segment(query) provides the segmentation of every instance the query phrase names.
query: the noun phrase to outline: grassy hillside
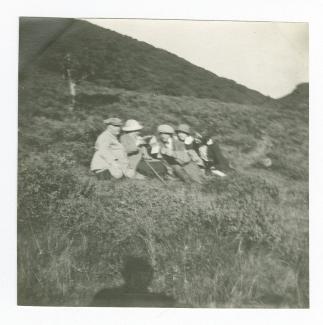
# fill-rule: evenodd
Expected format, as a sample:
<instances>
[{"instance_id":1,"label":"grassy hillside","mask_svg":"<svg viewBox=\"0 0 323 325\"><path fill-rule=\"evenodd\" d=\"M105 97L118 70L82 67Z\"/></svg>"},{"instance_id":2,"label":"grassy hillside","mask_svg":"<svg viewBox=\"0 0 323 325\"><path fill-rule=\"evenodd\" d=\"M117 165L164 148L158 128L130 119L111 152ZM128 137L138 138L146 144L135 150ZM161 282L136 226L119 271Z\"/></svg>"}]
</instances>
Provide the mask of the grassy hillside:
<instances>
[{"instance_id":1,"label":"grassy hillside","mask_svg":"<svg viewBox=\"0 0 323 325\"><path fill-rule=\"evenodd\" d=\"M21 46L22 56L27 58L21 61L21 78L26 77L30 70L41 68L56 74L62 74L63 58L68 52L72 55L74 75L78 78L85 74L89 80L103 83L107 86L176 96L186 95L198 97L214 98L226 102L253 104L263 103L272 99L257 92L228 79L219 77L208 71L194 65L175 55L147 44L109 30L101 28L87 22L69 19L51 19L24 18L20 19Z\"/></svg>"},{"instance_id":2,"label":"grassy hillside","mask_svg":"<svg viewBox=\"0 0 323 325\"><path fill-rule=\"evenodd\" d=\"M122 257L129 254L147 256L156 273L150 290L171 294L182 304L197 307L278 307L304 308L308 306L308 99L302 96L302 108L283 104L268 106L223 102L215 98L201 98L160 94L141 84L140 73L131 76L139 85L137 91L115 87L111 79L88 79L78 84L75 110L70 112L67 81L63 79L56 64L42 65L43 58L52 56L54 62L59 49L43 53L35 69L24 70L19 86L19 157L18 188L18 303L24 305L60 305L87 306L97 290L121 284L120 268ZM110 116L139 119L145 126L143 133L154 133L158 124L186 122L198 131L206 129L217 137L225 154L237 170L226 179L210 178L203 185L187 187L177 181L169 182L167 189L157 179L147 180L98 181L89 174L89 166L97 136L104 128L102 120ZM266 169L260 162L263 157L270 157L273 165ZM120 35L108 31L106 35L115 35L115 45L120 43ZM119 54L123 59L130 53L126 46ZM188 88L191 95L196 95L194 88ZM136 41L124 38L132 44L141 44ZM65 40L61 49L62 54L67 46ZM111 62L104 59L104 66ZM86 23L77 26L93 26Z\"/></svg>"},{"instance_id":3,"label":"grassy hillside","mask_svg":"<svg viewBox=\"0 0 323 325\"><path fill-rule=\"evenodd\" d=\"M192 97L175 97L107 88L87 81L79 85L76 109L72 112L68 111L67 82L55 75L34 73L32 82L20 84L18 235L18 296L20 304L63 305L87 305L95 291L103 287L120 284L120 269L121 257L128 253L148 256L154 266L155 274L152 290L168 292L182 303L198 307L228 307L257 306L304 307L308 305L308 183L308 141L308 111L292 111L273 108L223 103L212 99L199 99ZM212 179L200 187L187 188L180 183L172 183L166 189L157 180L112 182L95 181L88 172L95 139L103 129L102 119L112 115L139 119L146 126L144 133L154 132L158 123L188 122L198 131L205 127L218 137L224 151L238 170L227 180ZM253 158L257 148L261 148L259 155L271 157L274 165L266 170Z\"/></svg>"}]
</instances>

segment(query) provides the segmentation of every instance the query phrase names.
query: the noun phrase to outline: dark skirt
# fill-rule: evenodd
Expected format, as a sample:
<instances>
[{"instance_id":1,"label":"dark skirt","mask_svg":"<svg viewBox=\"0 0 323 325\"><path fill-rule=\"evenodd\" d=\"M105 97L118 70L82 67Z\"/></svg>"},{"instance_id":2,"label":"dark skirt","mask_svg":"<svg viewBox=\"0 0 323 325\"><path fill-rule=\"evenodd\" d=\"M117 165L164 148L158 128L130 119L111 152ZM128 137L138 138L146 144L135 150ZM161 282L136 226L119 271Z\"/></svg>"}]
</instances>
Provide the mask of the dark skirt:
<instances>
[{"instance_id":1,"label":"dark skirt","mask_svg":"<svg viewBox=\"0 0 323 325\"><path fill-rule=\"evenodd\" d=\"M92 172L93 175L99 180L108 180L113 178L110 172L108 171L110 170L102 170L104 171L96 172Z\"/></svg>"},{"instance_id":2,"label":"dark skirt","mask_svg":"<svg viewBox=\"0 0 323 325\"><path fill-rule=\"evenodd\" d=\"M153 178L157 177L156 172L160 177L164 178L167 174L167 169L166 167L161 161L157 160L145 160L141 159L137 166L137 172L145 176Z\"/></svg>"}]
</instances>

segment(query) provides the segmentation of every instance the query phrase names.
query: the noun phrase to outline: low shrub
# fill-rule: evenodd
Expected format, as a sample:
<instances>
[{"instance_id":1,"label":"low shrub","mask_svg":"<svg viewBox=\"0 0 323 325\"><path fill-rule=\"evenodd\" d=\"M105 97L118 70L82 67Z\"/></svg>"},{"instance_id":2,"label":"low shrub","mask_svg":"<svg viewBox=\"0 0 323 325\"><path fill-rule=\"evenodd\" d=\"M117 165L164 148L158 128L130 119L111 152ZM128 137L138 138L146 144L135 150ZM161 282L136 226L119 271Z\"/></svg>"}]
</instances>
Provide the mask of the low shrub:
<instances>
[{"instance_id":1,"label":"low shrub","mask_svg":"<svg viewBox=\"0 0 323 325\"><path fill-rule=\"evenodd\" d=\"M234 177L230 180L209 181L201 192L199 188L187 188L180 185L172 185L168 190L155 180L143 182L132 180L102 182L90 178L81 170L75 167L73 160L69 157L49 153L39 158L28 158L20 168L19 210L19 239L18 280L20 304L63 305L87 305L96 290L104 284L108 286L118 285L122 280L118 274L123 256L131 254L148 256L155 270L155 276L151 290L167 292L186 305L195 306L239 306L250 303L267 294L280 292L286 304L291 303L280 287L280 278L275 279L270 288L261 285L269 277L284 269L296 274L297 264L285 266L280 262L286 251L293 250L293 244L284 249L282 220L273 206L277 194L273 188L257 179ZM253 265L264 268L264 256L275 265L269 272L260 275ZM33 266L26 260L33 253ZM85 184L91 189L84 195ZM297 284L291 283L296 291Z\"/></svg>"}]
</instances>

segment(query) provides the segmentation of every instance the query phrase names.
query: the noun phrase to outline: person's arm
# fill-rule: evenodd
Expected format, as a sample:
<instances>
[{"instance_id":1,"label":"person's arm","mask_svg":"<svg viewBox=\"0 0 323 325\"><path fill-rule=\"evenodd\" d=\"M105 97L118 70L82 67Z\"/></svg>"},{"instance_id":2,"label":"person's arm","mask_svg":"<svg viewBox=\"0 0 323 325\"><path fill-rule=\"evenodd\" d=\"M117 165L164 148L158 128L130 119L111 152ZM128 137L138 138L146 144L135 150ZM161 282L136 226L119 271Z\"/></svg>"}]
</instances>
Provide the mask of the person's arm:
<instances>
[{"instance_id":1,"label":"person's arm","mask_svg":"<svg viewBox=\"0 0 323 325\"><path fill-rule=\"evenodd\" d=\"M127 154L129 155L134 154L139 152L139 148L136 145L136 141L132 138L130 136L124 135L122 137L121 135L120 141L123 146L124 147Z\"/></svg>"},{"instance_id":2,"label":"person's arm","mask_svg":"<svg viewBox=\"0 0 323 325\"><path fill-rule=\"evenodd\" d=\"M176 162L177 162L181 165L183 165L188 163L192 160L191 159L187 152L183 151L175 151L173 157L175 158Z\"/></svg>"},{"instance_id":3,"label":"person's arm","mask_svg":"<svg viewBox=\"0 0 323 325\"><path fill-rule=\"evenodd\" d=\"M148 151L150 155L154 158L160 159L161 157L161 147L157 140L158 139L154 136L152 136L149 141L148 144Z\"/></svg>"},{"instance_id":4,"label":"person's arm","mask_svg":"<svg viewBox=\"0 0 323 325\"><path fill-rule=\"evenodd\" d=\"M145 146L141 146L143 147L140 147L140 151L142 155L143 159L150 160L153 158L149 155L147 148Z\"/></svg>"},{"instance_id":5,"label":"person's arm","mask_svg":"<svg viewBox=\"0 0 323 325\"><path fill-rule=\"evenodd\" d=\"M114 164L116 160L116 158L113 154L113 152L110 148L111 143L112 139L108 136L104 134L101 134L98 138L95 145L95 148L102 159L103 159L109 164Z\"/></svg>"},{"instance_id":6,"label":"person's arm","mask_svg":"<svg viewBox=\"0 0 323 325\"><path fill-rule=\"evenodd\" d=\"M187 152L184 144L178 142L174 142L173 157L178 164L183 165L189 163L191 160L191 158Z\"/></svg>"},{"instance_id":7,"label":"person's arm","mask_svg":"<svg viewBox=\"0 0 323 325\"><path fill-rule=\"evenodd\" d=\"M192 149L188 149L190 150L187 150L188 155L190 156L192 161L194 162L199 166L203 167L204 165L203 161L196 152L196 151Z\"/></svg>"}]
</instances>

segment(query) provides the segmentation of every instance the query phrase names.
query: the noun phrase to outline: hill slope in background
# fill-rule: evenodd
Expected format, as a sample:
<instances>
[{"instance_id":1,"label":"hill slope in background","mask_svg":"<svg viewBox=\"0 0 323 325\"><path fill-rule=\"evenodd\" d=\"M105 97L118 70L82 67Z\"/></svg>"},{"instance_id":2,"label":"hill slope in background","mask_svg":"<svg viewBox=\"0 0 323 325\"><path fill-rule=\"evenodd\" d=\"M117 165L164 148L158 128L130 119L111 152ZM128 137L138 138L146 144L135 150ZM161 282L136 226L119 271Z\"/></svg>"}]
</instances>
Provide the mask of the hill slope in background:
<instances>
[{"instance_id":1,"label":"hill slope in background","mask_svg":"<svg viewBox=\"0 0 323 325\"><path fill-rule=\"evenodd\" d=\"M40 68L53 73L62 73L63 59L67 53L71 54L74 65L75 74L85 74L93 81L104 80L105 86L177 96L183 95L204 98L213 98L225 102L232 102L248 104L259 104L270 101L271 99L254 90L249 89L231 80L220 77L202 68L196 66L175 55L147 44L104 28L99 27L84 21L69 19L60 19L48 18L44 19L32 18L21 18L20 23L21 39L20 43L21 63L20 67L23 75L23 71L30 71L29 67L36 69Z\"/></svg>"},{"instance_id":2,"label":"hill slope in background","mask_svg":"<svg viewBox=\"0 0 323 325\"><path fill-rule=\"evenodd\" d=\"M304 83L297 85L297 86L294 91L293 91L289 94L277 100L277 101L282 107L295 108L303 108L308 109L309 97L309 83Z\"/></svg>"}]
</instances>

